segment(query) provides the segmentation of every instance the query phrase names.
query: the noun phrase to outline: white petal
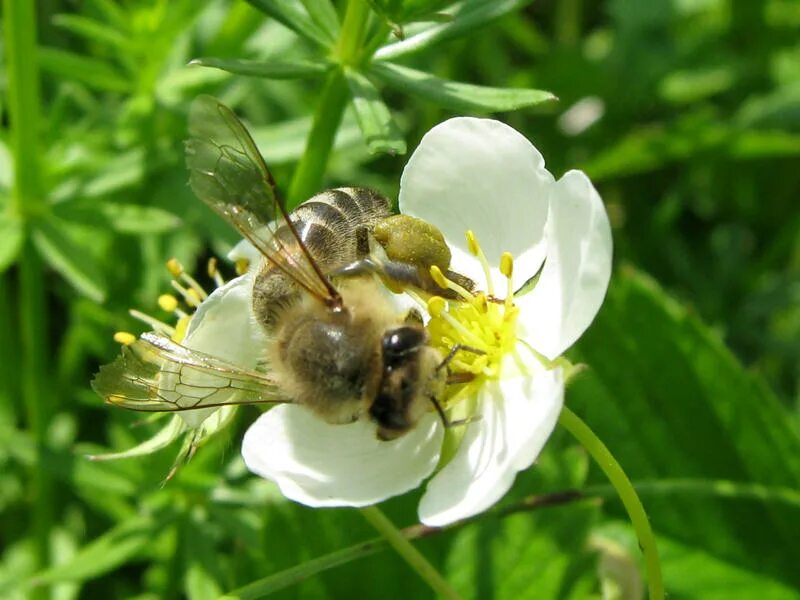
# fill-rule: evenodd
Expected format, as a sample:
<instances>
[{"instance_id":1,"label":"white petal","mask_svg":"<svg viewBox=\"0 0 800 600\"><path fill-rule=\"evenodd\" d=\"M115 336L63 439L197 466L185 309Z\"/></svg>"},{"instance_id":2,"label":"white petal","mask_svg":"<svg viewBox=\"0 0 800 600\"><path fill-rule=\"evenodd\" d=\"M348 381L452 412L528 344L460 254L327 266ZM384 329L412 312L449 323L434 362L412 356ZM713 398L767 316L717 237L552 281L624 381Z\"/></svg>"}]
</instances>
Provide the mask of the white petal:
<instances>
[{"instance_id":1,"label":"white petal","mask_svg":"<svg viewBox=\"0 0 800 600\"><path fill-rule=\"evenodd\" d=\"M430 526L443 526L479 513L491 507L510 489L517 472L530 466L538 455L556 424L563 402L563 377L560 369L546 371L538 367L532 376L507 379L485 385L482 391L479 406L480 419L470 425L455 456L429 483L419 506L419 515L422 522Z\"/></svg>"},{"instance_id":2,"label":"white petal","mask_svg":"<svg viewBox=\"0 0 800 600\"><path fill-rule=\"evenodd\" d=\"M518 335L551 360L560 355L579 338L597 314L605 295L611 273L612 255L612 241L610 225L602 200L586 175L579 171L569 171L556 184L551 199L547 229L547 257L539 280L533 291L517 299L520 310Z\"/></svg>"},{"instance_id":3,"label":"white petal","mask_svg":"<svg viewBox=\"0 0 800 600\"><path fill-rule=\"evenodd\" d=\"M491 265L496 267L503 252L511 252L515 258L515 279L520 285L538 271L544 256L543 235L553 177L545 168L543 157L530 142L513 128L495 120L460 117L448 120L430 130L423 138L408 162L402 175L399 202L400 211L423 219L439 227L454 250L452 268L474 279L483 288L484 277L480 266L468 251L464 235L467 230L473 230ZM505 285L501 275L495 271L496 287L504 291Z\"/></svg>"},{"instance_id":4,"label":"white petal","mask_svg":"<svg viewBox=\"0 0 800 600\"><path fill-rule=\"evenodd\" d=\"M376 426L364 420L345 425L330 425L304 407L295 405L280 405L263 414L245 433L241 452L247 466L254 473L277 483L285 497L309 506L366 506L415 488L432 472L438 461L444 430L434 414L426 415L414 430L395 440L386 442L376 439Z\"/></svg>"},{"instance_id":5,"label":"white petal","mask_svg":"<svg viewBox=\"0 0 800 600\"><path fill-rule=\"evenodd\" d=\"M182 344L187 347L219 358L245 369L253 368L262 357L265 346L264 336L260 327L253 317L251 308L252 274L235 278L217 289L202 302L193 316ZM180 412L188 426L195 428L217 409L210 408Z\"/></svg>"}]
</instances>

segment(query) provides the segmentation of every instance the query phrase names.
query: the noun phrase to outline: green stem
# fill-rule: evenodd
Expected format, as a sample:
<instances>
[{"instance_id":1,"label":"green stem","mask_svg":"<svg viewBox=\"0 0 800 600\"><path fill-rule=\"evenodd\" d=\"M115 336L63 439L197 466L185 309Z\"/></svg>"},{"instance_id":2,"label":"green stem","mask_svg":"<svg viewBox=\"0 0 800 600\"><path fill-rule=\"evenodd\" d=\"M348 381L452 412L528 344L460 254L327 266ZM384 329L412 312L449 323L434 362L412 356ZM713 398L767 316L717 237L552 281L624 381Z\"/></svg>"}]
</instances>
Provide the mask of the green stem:
<instances>
[{"instance_id":1,"label":"green stem","mask_svg":"<svg viewBox=\"0 0 800 600\"><path fill-rule=\"evenodd\" d=\"M349 0L347 5L339 38L334 52L338 56L340 64L349 66L357 63L361 56L365 39L368 18L370 13L366 0Z\"/></svg>"},{"instance_id":2,"label":"green stem","mask_svg":"<svg viewBox=\"0 0 800 600\"><path fill-rule=\"evenodd\" d=\"M461 597L454 591L442 576L413 545L401 531L396 528L380 509L375 506L371 506L359 509L364 518L372 525L407 563L440 597L452 600L457 600Z\"/></svg>"},{"instance_id":3,"label":"green stem","mask_svg":"<svg viewBox=\"0 0 800 600\"><path fill-rule=\"evenodd\" d=\"M293 175L288 194L288 205L290 209L320 191L329 156L348 100L348 89L341 70L337 68L329 74L322 91L314 117L304 153Z\"/></svg>"},{"instance_id":4,"label":"green stem","mask_svg":"<svg viewBox=\"0 0 800 600\"><path fill-rule=\"evenodd\" d=\"M338 40L332 54L338 66L329 73L317 105L304 153L295 171L288 193L288 207L292 208L320 190L330 154L338 130L349 98L349 92L341 67L355 64L361 59L367 23L370 13L366 0L349 0Z\"/></svg>"},{"instance_id":5,"label":"green stem","mask_svg":"<svg viewBox=\"0 0 800 600\"><path fill-rule=\"evenodd\" d=\"M44 569L50 563L49 542L53 512L52 497L52 486L46 464L45 454L49 416L46 367L47 359L46 329L44 319L46 315L42 265L30 241L31 221L46 209L42 183L39 147L39 132L40 102L36 39L36 2L28 0L4 0L8 80L8 100L10 116L10 137L14 160L14 184L10 209L12 215L25 221L25 232L28 239L24 245L19 263L19 298L22 394L28 426L37 442L38 461L31 475L32 493L35 499L31 517L36 559L35 570ZM43 588L36 591L36 597L48 597L48 590Z\"/></svg>"},{"instance_id":6,"label":"green stem","mask_svg":"<svg viewBox=\"0 0 800 600\"><path fill-rule=\"evenodd\" d=\"M664 600L665 594L655 537L643 506L631 482L609 450L587 425L574 413L564 406L558 422L569 431L584 447L608 478L615 489L627 512L638 538L644 556L650 600Z\"/></svg>"},{"instance_id":7,"label":"green stem","mask_svg":"<svg viewBox=\"0 0 800 600\"><path fill-rule=\"evenodd\" d=\"M45 204L41 193L41 183L39 149L39 121L40 101L36 41L36 2L32 0L3 0L7 59L8 99L10 118L10 139L15 166L14 192L12 199L12 213L19 217L36 214L44 208Z\"/></svg>"}]
</instances>

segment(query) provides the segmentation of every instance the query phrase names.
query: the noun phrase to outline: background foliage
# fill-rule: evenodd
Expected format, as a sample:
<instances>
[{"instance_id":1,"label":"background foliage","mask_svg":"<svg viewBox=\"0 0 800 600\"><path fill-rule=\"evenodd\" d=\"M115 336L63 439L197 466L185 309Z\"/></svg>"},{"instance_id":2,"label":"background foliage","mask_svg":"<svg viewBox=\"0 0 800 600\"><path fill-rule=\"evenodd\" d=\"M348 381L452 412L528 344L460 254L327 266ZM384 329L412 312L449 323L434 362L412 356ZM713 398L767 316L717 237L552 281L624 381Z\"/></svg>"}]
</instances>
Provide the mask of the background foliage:
<instances>
[{"instance_id":1,"label":"background foliage","mask_svg":"<svg viewBox=\"0 0 800 600\"><path fill-rule=\"evenodd\" d=\"M800 5L789 0L538 1L465 1L454 9L461 21L434 15L450 2L370 1L374 27L389 44L376 55L393 63L361 61L369 36L334 46L338 18L325 2L216 1L199 4L190 0L52 0L33 4L6 0L3 13L0 163L0 597L211 598L374 536L358 514L348 510L312 510L289 503L269 484L248 476L237 454L241 431L258 413L240 410L236 426L213 439L164 487L174 451L117 462L88 462L85 454L130 448L160 426L106 406L87 387L94 370L115 356L114 330L141 330L126 312L133 306L162 317L155 300L169 285L163 261L172 256L201 271L209 255L222 255L236 238L188 189L182 155L188 105L199 92L215 93L248 120L280 186L294 199L336 184L370 185L395 198L406 148L413 149L424 131L450 115L495 113L534 140L556 175L574 166L586 170L600 190L613 220L617 266L605 308L571 355L591 366L568 391L568 403L603 439L637 485L658 536L668 593L675 598L800 598L800 438L797 431L800 402L800 162ZM497 511L475 523L417 542L465 598L533 598L640 597L642 590L636 539L612 490L574 441L558 429L535 468L522 474L500 509L529 495L581 489L588 499L509 515ZM277 592L284 597L428 597L432 594L394 554L381 550ZM417 493L387 502L384 509L398 525L414 524ZM310 140L336 139L327 165L303 153ZM336 57L350 60L338 81L325 69ZM443 86L434 77L488 88ZM439 31L414 47L415 31ZM560 100L545 102L537 90L549 90Z\"/></svg>"}]
</instances>

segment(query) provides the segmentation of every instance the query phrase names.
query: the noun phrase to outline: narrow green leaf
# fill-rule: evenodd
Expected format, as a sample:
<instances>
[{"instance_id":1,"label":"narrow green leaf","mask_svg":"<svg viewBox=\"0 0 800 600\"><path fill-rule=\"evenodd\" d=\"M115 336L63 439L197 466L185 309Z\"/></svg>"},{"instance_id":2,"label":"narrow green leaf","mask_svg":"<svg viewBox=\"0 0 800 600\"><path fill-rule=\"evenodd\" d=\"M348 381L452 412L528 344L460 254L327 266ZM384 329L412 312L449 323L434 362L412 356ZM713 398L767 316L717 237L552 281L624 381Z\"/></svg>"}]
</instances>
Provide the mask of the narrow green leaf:
<instances>
[{"instance_id":1,"label":"narrow green leaf","mask_svg":"<svg viewBox=\"0 0 800 600\"><path fill-rule=\"evenodd\" d=\"M4 272L16 259L21 249L24 237L22 223L17 219L13 218L4 211L0 212L0 274Z\"/></svg>"},{"instance_id":2,"label":"narrow green leaf","mask_svg":"<svg viewBox=\"0 0 800 600\"><path fill-rule=\"evenodd\" d=\"M196 65L214 68L238 75L261 77L271 79L294 79L315 77L324 74L330 65L322 60L316 62L301 60L260 61L240 59L195 58L188 65Z\"/></svg>"},{"instance_id":3,"label":"narrow green leaf","mask_svg":"<svg viewBox=\"0 0 800 600\"><path fill-rule=\"evenodd\" d=\"M439 43L465 34L473 30L484 26L502 16L525 5L530 3L530 0L468 0L457 4L445 12L452 17L448 21L439 23L407 37L403 40L388 44L378 50L373 57L377 60L386 60L413 53Z\"/></svg>"},{"instance_id":4,"label":"narrow green leaf","mask_svg":"<svg viewBox=\"0 0 800 600\"><path fill-rule=\"evenodd\" d=\"M83 82L91 87L106 91L123 92L131 90L131 81L121 73L111 64L105 61L54 48L40 47L38 51L39 58L42 69L61 78Z\"/></svg>"},{"instance_id":5,"label":"narrow green leaf","mask_svg":"<svg viewBox=\"0 0 800 600\"><path fill-rule=\"evenodd\" d=\"M4 140L0 139L0 190L6 190L11 189L13 181L13 162L10 151ZM0 104L0 111L2 108L2 104ZM3 58L0 55L0 60Z\"/></svg>"},{"instance_id":6,"label":"narrow green leaf","mask_svg":"<svg viewBox=\"0 0 800 600\"><path fill-rule=\"evenodd\" d=\"M148 455L158 451L170 444L182 434L186 429L185 421L178 415L172 415L168 423L151 437L139 444L125 451L109 453L88 455L87 458L93 461L106 461L137 457Z\"/></svg>"},{"instance_id":7,"label":"narrow green leaf","mask_svg":"<svg viewBox=\"0 0 800 600\"><path fill-rule=\"evenodd\" d=\"M352 96L352 102L358 123L365 141L371 153L406 154L406 143L388 108L383 102L377 89L367 77L353 69L347 68L345 74Z\"/></svg>"},{"instance_id":8,"label":"narrow green leaf","mask_svg":"<svg viewBox=\"0 0 800 600\"><path fill-rule=\"evenodd\" d=\"M334 42L334 37L314 22L302 6L295 0L246 0L253 6L276 20L302 37L324 48L330 47Z\"/></svg>"},{"instance_id":9,"label":"narrow green leaf","mask_svg":"<svg viewBox=\"0 0 800 600\"><path fill-rule=\"evenodd\" d=\"M85 581L109 572L125 563L132 557L146 549L157 535L162 532L170 519L166 518L156 519L149 515L136 517L124 522L81 548L72 559L36 575L27 582L30 588L58 581Z\"/></svg>"},{"instance_id":10,"label":"narrow green leaf","mask_svg":"<svg viewBox=\"0 0 800 600\"><path fill-rule=\"evenodd\" d=\"M330 0L301 0L305 8L312 20L325 30L328 35L334 40L338 34L340 24L336 8Z\"/></svg>"},{"instance_id":11,"label":"narrow green leaf","mask_svg":"<svg viewBox=\"0 0 800 600\"><path fill-rule=\"evenodd\" d=\"M371 65L369 72L388 85L408 94L433 102L439 106L459 111L499 112L515 110L558 99L551 93L541 90L485 87L442 79L421 71L386 62L376 62Z\"/></svg>"},{"instance_id":12,"label":"narrow green leaf","mask_svg":"<svg viewBox=\"0 0 800 600\"><path fill-rule=\"evenodd\" d=\"M93 5L98 12L102 13L106 20L107 20L115 25L120 29L126 30L130 25L130 20L126 12L115 3L114 0L88 0L87 4Z\"/></svg>"},{"instance_id":13,"label":"narrow green leaf","mask_svg":"<svg viewBox=\"0 0 800 600\"><path fill-rule=\"evenodd\" d=\"M92 225L102 226L124 234L161 233L175 229L181 222L180 218L176 215L158 207L110 202L103 202L92 199L82 199L60 204L54 208L54 213L59 217L69 221Z\"/></svg>"},{"instance_id":14,"label":"narrow green leaf","mask_svg":"<svg viewBox=\"0 0 800 600\"><path fill-rule=\"evenodd\" d=\"M68 222L51 218L37 222L32 234L32 238L36 248L49 265L61 274L78 291L96 302L100 302L106 297L105 280L101 269L95 261L88 245L90 241L80 234L71 235L71 228Z\"/></svg>"},{"instance_id":15,"label":"narrow green leaf","mask_svg":"<svg viewBox=\"0 0 800 600\"><path fill-rule=\"evenodd\" d=\"M84 16L71 14L60 14L53 17L54 24L88 40L111 46L119 50L126 50L131 46L125 36L117 30L106 24Z\"/></svg>"}]
</instances>

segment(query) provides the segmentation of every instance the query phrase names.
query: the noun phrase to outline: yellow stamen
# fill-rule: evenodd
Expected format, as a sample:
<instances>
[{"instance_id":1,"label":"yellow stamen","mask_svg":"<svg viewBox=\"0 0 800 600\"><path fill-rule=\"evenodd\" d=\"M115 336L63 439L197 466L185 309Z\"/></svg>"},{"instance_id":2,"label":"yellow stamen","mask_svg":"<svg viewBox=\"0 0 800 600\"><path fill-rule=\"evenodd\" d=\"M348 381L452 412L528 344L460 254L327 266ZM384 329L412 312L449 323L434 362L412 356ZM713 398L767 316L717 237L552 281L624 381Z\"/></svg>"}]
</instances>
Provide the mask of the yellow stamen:
<instances>
[{"instance_id":1,"label":"yellow stamen","mask_svg":"<svg viewBox=\"0 0 800 600\"><path fill-rule=\"evenodd\" d=\"M503 275L508 278L511 278L513 273L513 255L509 252L505 252L501 255L500 264L500 270Z\"/></svg>"},{"instance_id":2,"label":"yellow stamen","mask_svg":"<svg viewBox=\"0 0 800 600\"><path fill-rule=\"evenodd\" d=\"M171 283L172 287L177 291L178 291L186 303L193 307L199 306L201 300L195 290L186 288L176 281L174 279Z\"/></svg>"},{"instance_id":3,"label":"yellow stamen","mask_svg":"<svg viewBox=\"0 0 800 600\"><path fill-rule=\"evenodd\" d=\"M215 257L211 257L208 262L207 268L208 274L214 281L217 287L222 287L224 284L224 280L221 275L219 271L217 266L218 262Z\"/></svg>"},{"instance_id":4,"label":"yellow stamen","mask_svg":"<svg viewBox=\"0 0 800 600\"><path fill-rule=\"evenodd\" d=\"M180 317L173 332L170 335L171 339L177 343L181 343L185 336L192 317L185 315Z\"/></svg>"},{"instance_id":5,"label":"yellow stamen","mask_svg":"<svg viewBox=\"0 0 800 600\"><path fill-rule=\"evenodd\" d=\"M158 304L161 309L167 312L174 312L178 307L178 301L176 297L170 294L163 294L158 297Z\"/></svg>"},{"instance_id":6,"label":"yellow stamen","mask_svg":"<svg viewBox=\"0 0 800 600\"><path fill-rule=\"evenodd\" d=\"M117 331L113 337L114 341L118 343L126 346L132 344L137 340L136 336L128 332L122 331Z\"/></svg>"},{"instance_id":7,"label":"yellow stamen","mask_svg":"<svg viewBox=\"0 0 800 600\"><path fill-rule=\"evenodd\" d=\"M445 299L439 296L433 296L428 300L427 304L427 308L430 315L435 318L441 316L444 311L446 310L447 306Z\"/></svg>"},{"instance_id":8,"label":"yellow stamen","mask_svg":"<svg viewBox=\"0 0 800 600\"><path fill-rule=\"evenodd\" d=\"M482 253L473 230L467 230L466 235L468 246L470 253L477 257Z\"/></svg>"},{"instance_id":9,"label":"yellow stamen","mask_svg":"<svg viewBox=\"0 0 800 600\"><path fill-rule=\"evenodd\" d=\"M492 296L494 295L493 280L491 276L491 270L487 259L473 231L468 229L466 236L470 252L479 260L487 285L487 293Z\"/></svg>"},{"instance_id":10,"label":"yellow stamen","mask_svg":"<svg viewBox=\"0 0 800 600\"><path fill-rule=\"evenodd\" d=\"M190 291L196 292L194 294L202 300L209 296L203 288L192 276L185 272L180 274L180 279L184 282L190 287Z\"/></svg>"},{"instance_id":11,"label":"yellow stamen","mask_svg":"<svg viewBox=\"0 0 800 600\"><path fill-rule=\"evenodd\" d=\"M170 274L174 277L179 277L183 271L183 267L181 263L175 258L171 258L166 262L166 267Z\"/></svg>"},{"instance_id":12,"label":"yellow stamen","mask_svg":"<svg viewBox=\"0 0 800 600\"><path fill-rule=\"evenodd\" d=\"M448 289L455 292L464 299L468 301L472 301L473 295L463 287L447 278L438 266L434 265L430 267L429 272L435 283L440 287L444 289Z\"/></svg>"},{"instance_id":13,"label":"yellow stamen","mask_svg":"<svg viewBox=\"0 0 800 600\"><path fill-rule=\"evenodd\" d=\"M138 320L143 322L151 327L155 331L164 333L171 336L174 332L174 328L167 324L138 310L131 309L129 312L130 315Z\"/></svg>"},{"instance_id":14,"label":"yellow stamen","mask_svg":"<svg viewBox=\"0 0 800 600\"><path fill-rule=\"evenodd\" d=\"M247 272L250 266L250 261L246 258L241 258L235 261L235 270L238 275L242 275Z\"/></svg>"},{"instance_id":15,"label":"yellow stamen","mask_svg":"<svg viewBox=\"0 0 800 600\"><path fill-rule=\"evenodd\" d=\"M514 292L512 274L513 276L513 256L508 252L504 252L501 257L500 266L501 273L507 278L507 287L505 301L504 303L507 311L511 309L513 305L513 298Z\"/></svg>"}]
</instances>

